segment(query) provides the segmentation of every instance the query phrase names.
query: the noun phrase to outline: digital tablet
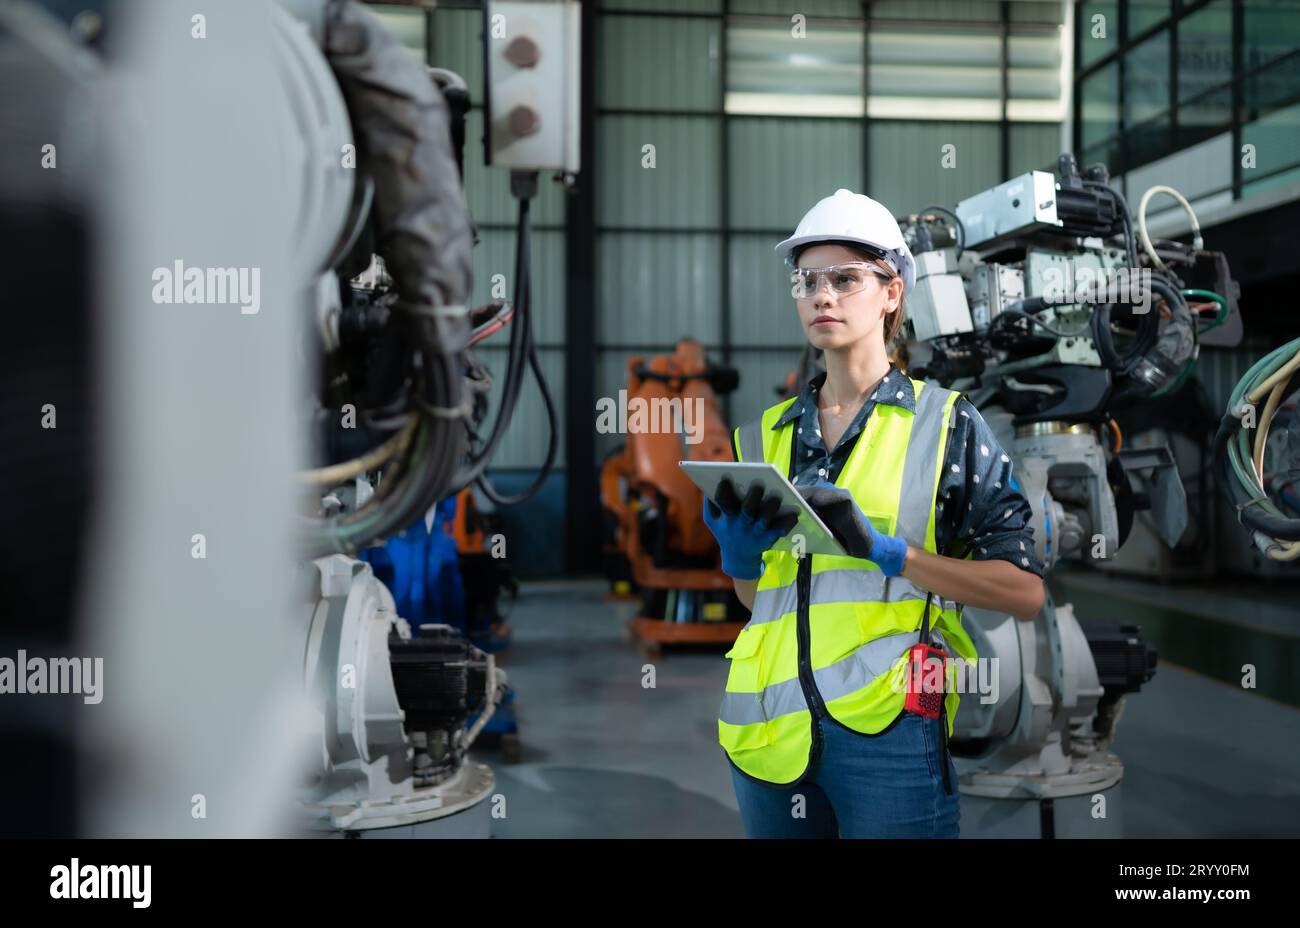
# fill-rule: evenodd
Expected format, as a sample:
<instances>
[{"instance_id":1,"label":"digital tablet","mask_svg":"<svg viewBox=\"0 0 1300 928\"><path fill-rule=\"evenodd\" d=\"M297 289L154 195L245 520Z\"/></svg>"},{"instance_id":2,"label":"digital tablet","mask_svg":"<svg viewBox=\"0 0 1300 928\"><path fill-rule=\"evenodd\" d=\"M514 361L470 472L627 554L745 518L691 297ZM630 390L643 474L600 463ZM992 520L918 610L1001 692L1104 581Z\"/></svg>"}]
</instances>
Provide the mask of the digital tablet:
<instances>
[{"instance_id":1,"label":"digital tablet","mask_svg":"<svg viewBox=\"0 0 1300 928\"><path fill-rule=\"evenodd\" d=\"M817 514L778 468L769 463L709 462L680 461L679 465L691 480L711 499L716 498L716 490L722 479L729 478L736 490L738 497L743 500L751 486L756 483L763 485L765 493L774 493L783 501L777 515L798 512L798 522L791 531L774 543L771 549L789 551L793 545L795 537L800 535L804 538L803 550L807 553L843 556L847 555Z\"/></svg>"}]
</instances>

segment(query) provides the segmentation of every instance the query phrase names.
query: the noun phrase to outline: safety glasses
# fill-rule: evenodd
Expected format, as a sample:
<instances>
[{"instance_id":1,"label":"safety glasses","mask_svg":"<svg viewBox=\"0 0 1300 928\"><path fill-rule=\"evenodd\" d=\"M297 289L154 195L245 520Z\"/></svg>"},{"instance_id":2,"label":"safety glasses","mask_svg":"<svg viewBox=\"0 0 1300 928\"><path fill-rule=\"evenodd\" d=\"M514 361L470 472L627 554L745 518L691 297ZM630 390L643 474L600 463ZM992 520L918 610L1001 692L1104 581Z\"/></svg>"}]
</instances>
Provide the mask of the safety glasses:
<instances>
[{"instance_id":1,"label":"safety glasses","mask_svg":"<svg viewBox=\"0 0 1300 928\"><path fill-rule=\"evenodd\" d=\"M792 294L796 299L810 299L820 291L825 280L835 294L842 296L858 292L865 288L868 280L874 276L888 281L894 276L878 265L865 262L855 262L819 268L796 268L791 272Z\"/></svg>"}]
</instances>

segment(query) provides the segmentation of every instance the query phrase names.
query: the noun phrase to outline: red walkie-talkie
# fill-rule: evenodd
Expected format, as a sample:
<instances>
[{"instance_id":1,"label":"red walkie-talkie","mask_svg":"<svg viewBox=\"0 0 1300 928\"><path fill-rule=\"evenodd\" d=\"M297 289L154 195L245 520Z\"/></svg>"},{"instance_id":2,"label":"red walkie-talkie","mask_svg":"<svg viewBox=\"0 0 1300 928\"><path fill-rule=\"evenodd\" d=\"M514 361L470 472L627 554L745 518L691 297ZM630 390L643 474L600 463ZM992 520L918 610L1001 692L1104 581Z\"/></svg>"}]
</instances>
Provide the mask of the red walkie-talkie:
<instances>
[{"instance_id":1,"label":"red walkie-talkie","mask_svg":"<svg viewBox=\"0 0 1300 928\"><path fill-rule=\"evenodd\" d=\"M909 664L906 673L908 684L904 707L905 711L915 713L930 719L939 719L940 759L945 792L949 796L953 791L949 769L945 696L948 658L944 650L931 645L929 621L930 607L933 595L928 593L923 616L923 621L919 642L907 651ZM938 667L941 671L937 685L933 678L934 661L938 661Z\"/></svg>"},{"instance_id":2,"label":"red walkie-talkie","mask_svg":"<svg viewBox=\"0 0 1300 928\"><path fill-rule=\"evenodd\" d=\"M920 640L908 651L908 666L906 672L907 686L904 710L930 718L938 718L943 710L947 667L947 656L944 650L931 645L929 622L930 605L933 594L927 594ZM937 685L934 679L936 665L939 671Z\"/></svg>"}]
</instances>

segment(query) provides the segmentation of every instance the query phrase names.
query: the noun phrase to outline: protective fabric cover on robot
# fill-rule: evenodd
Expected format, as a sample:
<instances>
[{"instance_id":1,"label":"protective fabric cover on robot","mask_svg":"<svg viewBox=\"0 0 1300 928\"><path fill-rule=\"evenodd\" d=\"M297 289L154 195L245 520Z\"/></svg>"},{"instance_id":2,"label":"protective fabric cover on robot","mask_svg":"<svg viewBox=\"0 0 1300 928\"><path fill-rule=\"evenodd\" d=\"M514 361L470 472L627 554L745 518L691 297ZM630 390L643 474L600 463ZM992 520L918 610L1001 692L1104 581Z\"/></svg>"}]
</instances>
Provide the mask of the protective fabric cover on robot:
<instances>
[{"instance_id":1,"label":"protective fabric cover on robot","mask_svg":"<svg viewBox=\"0 0 1300 928\"><path fill-rule=\"evenodd\" d=\"M377 251L383 255L406 309L427 310L444 306L453 311L433 315L440 343L458 351L469 337L465 307L471 290L473 233L450 138L448 108L444 97L425 70L372 13L353 0L341 0L328 8L324 51L352 113L359 158L376 184L372 212L378 231Z\"/></svg>"}]
</instances>

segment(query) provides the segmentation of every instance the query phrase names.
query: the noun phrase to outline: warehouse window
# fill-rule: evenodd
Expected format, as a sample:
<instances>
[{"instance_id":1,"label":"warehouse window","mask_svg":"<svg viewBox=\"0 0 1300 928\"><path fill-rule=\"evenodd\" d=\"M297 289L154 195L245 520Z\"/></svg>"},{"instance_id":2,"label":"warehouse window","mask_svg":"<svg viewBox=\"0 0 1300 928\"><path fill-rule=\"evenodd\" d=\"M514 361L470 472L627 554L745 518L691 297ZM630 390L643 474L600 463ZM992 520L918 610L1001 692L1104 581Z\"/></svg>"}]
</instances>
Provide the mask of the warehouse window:
<instances>
[{"instance_id":1,"label":"warehouse window","mask_svg":"<svg viewBox=\"0 0 1300 928\"><path fill-rule=\"evenodd\" d=\"M884 22L870 25L870 115L881 118L999 121L1002 117L1002 48L1001 27L995 24L980 24L967 27L926 24L909 25Z\"/></svg>"},{"instance_id":2,"label":"warehouse window","mask_svg":"<svg viewBox=\"0 0 1300 928\"><path fill-rule=\"evenodd\" d=\"M1130 35L1137 36L1151 28L1165 21L1171 16L1174 0L1131 0L1128 4L1128 11L1129 31Z\"/></svg>"},{"instance_id":3,"label":"warehouse window","mask_svg":"<svg viewBox=\"0 0 1300 928\"><path fill-rule=\"evenodd\" d=\"M1008 19L975 16L964 22L962 14L972 14L971 5L951 9L873 4L870 20L808 17L802 20L732 16L727 19L726 109L727 113L822 117L867 115L874 119L990 121L1040 121L1062 119L1067 105L1061 71L1063 32L1058 4L1010 3ZM981 11L1001 14L1002 8L994 3ZM869 95L864 104L864 61Z\"/></svg>"},{"instance_id":4,"label":"warehouse window","mask_svg":"<svg viewBox=\"0 0 1300 928\"><path fill-rule=\"evenodd\" d=\"M1247 71L1253 71L1286 56L1292 60L1300 42L1300 0L1242 0L1243 36L1243 68Z\"/></svg>"},{"instance_id":5,"label":"warehouse window","mask_svg":"<svg viewBox=\"0 0 1300 928\"><path fill-rule=\"evenodd\" d=\"M1178 137L1173 141L1177 148L1184 148L1210 137L1232 124L1232 0L1216 0L1208 6L1190 15L1179 24L1177 46L1177 99L1179 107L1177 114Z\"/></svg>"},{"instance_id":6,"label":"warehouse window","mask_svg":"<svg viewBox=\"0 0 1300 928\"><path fill-rule=\"evenodd\" d=\"M728 43L725 110L730 113L752 113L803 116L856 116L862 114L863 33L860 22L815 19L800 28L785 20L729 19L725 36Z\"/></svg>"},{"instance_id":7,"label":"warehouse window","mask_svg":"<svg viewBox=\"0 0 1300 928\"><path fill-rule=\"evenodd\" d=\"M1170 113L1170 32L1160 32L1141 43L1125 59L1122 84L1123 88L1122 105L1123 123L1127 130L1127 140L1134 159L1140 162L1154 160L1172 149Z\"/></svg>"},{"instance_id":8,"label":"warehouse window","mask_svg":"<svg viewBox=\"0 0 1300 928\"><path fill-rule=\"evenodd\" d=\"M1113 62L1093 72L1081 81L1080 96L1076 125L1080 140L1081 161L1088 162L1098 160L1098 156L1107 151L1112 140L1116 138L1119 130L1119 63Z\"/></svg>"},{"instance_id":9,"label":"warehouse window","mask_svg":"<svg viewBox=\"0 0 1300 928\"><path fill-rule=\"evenodd\" d=\"M1082 67L1090 66L1114 53L1119 48L1120 30L1120 19L1119 4L1113 0L1102 2L1095 0L1084 0L1076 6L1076 29L1079 37L1077 59Z\"/></svg>"},{"instance_id":10,"label":"warehouse window","mask_svg":"<svg viewBox=\"0 0 1300 928\"><path fill-rule=\"evenodd\" d=\"M1229 141L1221 149L1231 154L1232 164L1224 164L1223 173L1232 175L1231 193L1239 197L1244 185L1259 185L1271 175L1289 171L1288 165L1275 165L1263 177L1257 164L1243 174L1239 146L1247 142L1245 126L1261 125L1263 136L1294 160L1300 148L1300 135L1285 135L1288 116L1265 122L1274 112L1287 113L1300 99L1300 0L1150 0L1117 5L1085 1L1076 5L1075 146L1084 162L1103 161L1115 175L1128 172L1220 135ZM1279 154L1276 148L1269 152L1270 160Z\"/></svg>"}]
</instances>

